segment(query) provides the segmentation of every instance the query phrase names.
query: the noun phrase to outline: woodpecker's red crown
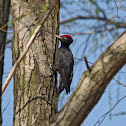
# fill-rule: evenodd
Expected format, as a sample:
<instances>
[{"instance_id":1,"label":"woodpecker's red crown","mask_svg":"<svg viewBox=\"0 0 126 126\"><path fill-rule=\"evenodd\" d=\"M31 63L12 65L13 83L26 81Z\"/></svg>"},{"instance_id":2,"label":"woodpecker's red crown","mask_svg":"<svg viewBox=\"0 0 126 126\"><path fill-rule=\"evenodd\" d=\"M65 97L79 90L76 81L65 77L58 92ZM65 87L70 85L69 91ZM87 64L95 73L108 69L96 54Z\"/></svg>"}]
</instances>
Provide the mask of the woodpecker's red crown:
<instances>
[{"instance_id":1,"label":"woodpecker's red crown","mask_svg":"<svg viewBox=\"0 0 126 126\"><path fill-rule=\"evenodd\" d=\"M66 45L69 49L69 46L73 41L72 37L69 35L64 35L60 36L56 35L54 36L56 37L61 41L61 45L62 47L65 46L66 48Z\"/></svg>"},{"instance_id":2,"label":"woodpecker's red crown","mask_svg":"<svg viewBox=\"0 0 126 126\"><path fill-rule=\"evenodd\" d=\"M59 37L66 37L71 39L72 40L73 40L71 36L69 35L63 35Z\"/></svg>"}]
</instances>

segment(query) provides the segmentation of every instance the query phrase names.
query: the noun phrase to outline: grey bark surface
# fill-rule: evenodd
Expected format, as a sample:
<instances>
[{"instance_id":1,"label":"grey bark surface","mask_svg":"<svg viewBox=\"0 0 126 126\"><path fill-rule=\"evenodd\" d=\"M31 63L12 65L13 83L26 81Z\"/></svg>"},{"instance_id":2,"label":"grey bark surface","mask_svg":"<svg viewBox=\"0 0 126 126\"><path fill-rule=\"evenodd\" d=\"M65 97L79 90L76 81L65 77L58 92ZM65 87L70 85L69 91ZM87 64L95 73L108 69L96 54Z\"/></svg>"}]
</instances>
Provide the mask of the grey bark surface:
<instances>
[{"instance_id":1,"label":"grey bark surface","mask_svg":"<svg viewBox=\"0 0 126 126\"><path fill-rule=\"evenodd\" d=\"M58 27L58 8L56 8L49 17L40 31L32 46L26 55L24 59L20 64L14 76L14 108L13 125L18 126L26 126L30 125L39 126L48 126L52 118L55 114L57 111L56 82L57 82L56 75L57 74L53 74L52 70L50 68L50 63L53 64L54 60L54 55L56 51L57 44L56 43L56 39L53 35L58 34L59 25ZM16 61L23 51L34 30L39 23L41 16L42 14L43 16L45 10L43 8L47 5L48 5L52 4L52 0L48 1L47 0L43 1L39 1L12 0L11 3L11 9L12 17L15 21L13 22L13 26L14 28L12 49L13 61L14 62Z\"/></svg>"},{"instance_id":2,"label":"grey bark surface","mask_svg":"<svg viewBox=\"0 0 126 126\"><path fill-rule=\"evenodd\" d=\"M88 70L86 70L83 74L79 83L77 87L66 103L63 107L60 112L56 114L54 121L51 126L79 126L85 119L93 108L97 103L101 97L104 92L105 89L109 83L120 69L125 65L126 61L126 30L117 40L113 42L113 44L109 47L107 49L98 59L91 67L91 72Z\"/></svg>"},{"instance_id":3,"label":"grey bark surface","mask_svg":"<svg viewBox=\"0 0 126 126\"><path fill-rule=\"evenodd\" d=\"M7 32L5 32L7 29L7 27L4 28L5 31L1 31L3 30L2 27L6 24L7 24L9 16L10 4L10 0L7 0L3 1L5 0L0 0L0 29L1 27L0 34L0 58L1 56L0 61L0 93L1 95L2 81L3 72L4 60L4 53L6 42L6 40ZM0 98L0 126L2 122L1 111L1 96Z\"/></svg>"}]
</instances>

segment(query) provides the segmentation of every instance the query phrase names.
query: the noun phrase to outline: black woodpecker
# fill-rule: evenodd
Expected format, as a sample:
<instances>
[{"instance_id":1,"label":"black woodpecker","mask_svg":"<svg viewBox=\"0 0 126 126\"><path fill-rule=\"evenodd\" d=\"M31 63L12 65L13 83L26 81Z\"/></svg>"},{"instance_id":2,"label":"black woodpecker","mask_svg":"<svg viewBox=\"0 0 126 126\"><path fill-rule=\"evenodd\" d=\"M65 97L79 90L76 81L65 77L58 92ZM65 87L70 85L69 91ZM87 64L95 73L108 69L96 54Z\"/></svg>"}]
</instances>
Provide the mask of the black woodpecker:
<instances>
[{"instance_id":1,"label":"black woodpecker","mask_svg":"<svg viewBox=\"0 0 126 126\"><path fill-rule=\"evenodd\" d=\"M58 89L57 90L57 95L63 91L65 87L65 89L67 94L70 93L70 86L72 81L73 75L73 66L74 64L73 55L70 49L69 50L69 46L73 41L72 37L69 35L64 35L60 36L56 35L54 36L57 37L61 42L61 46L58 50L58 55L56 60L56 64L54 69L57 71L59 71L60 77L60 84Z\"/></svg>"}]
</instances>

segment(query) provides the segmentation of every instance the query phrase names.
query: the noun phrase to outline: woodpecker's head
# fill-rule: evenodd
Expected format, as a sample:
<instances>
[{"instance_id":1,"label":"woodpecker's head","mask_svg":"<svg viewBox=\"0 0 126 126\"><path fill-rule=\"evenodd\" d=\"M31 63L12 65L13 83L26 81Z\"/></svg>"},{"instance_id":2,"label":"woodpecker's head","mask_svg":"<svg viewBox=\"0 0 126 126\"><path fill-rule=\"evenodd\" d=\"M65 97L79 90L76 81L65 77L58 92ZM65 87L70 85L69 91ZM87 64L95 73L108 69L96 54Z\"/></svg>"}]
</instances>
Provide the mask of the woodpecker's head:
<instances>
[{"instance_id":1,"label":"woodpecker's head","mask_svg":"<svg viewBox=\"0 0 126 126\"><path fill-rule=\"evenodd\" d=\"M61 42L61 46L65 45L68 46L73 42L73 40L71 36L69 35L64 35L60 36L56 35L54 36L57 37Z\"/></svg>"}]
</instances>

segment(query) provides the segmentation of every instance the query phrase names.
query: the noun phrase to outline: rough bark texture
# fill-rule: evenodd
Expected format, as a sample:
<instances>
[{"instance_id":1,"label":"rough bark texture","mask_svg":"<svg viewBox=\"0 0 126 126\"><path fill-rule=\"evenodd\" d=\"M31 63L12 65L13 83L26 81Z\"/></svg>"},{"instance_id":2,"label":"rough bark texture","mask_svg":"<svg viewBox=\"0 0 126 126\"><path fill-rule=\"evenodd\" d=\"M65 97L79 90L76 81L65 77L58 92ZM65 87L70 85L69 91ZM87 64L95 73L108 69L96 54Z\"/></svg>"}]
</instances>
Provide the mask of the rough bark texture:
<instances>
[{"instance_id":1,"label":"rough bark texture","mask_svg":"<svg viewBox=\"0 0 126 126\"><path fill-rule=\"evenodd\" d=\"M88 71L88 70L84 72L80 81L76 89L67 102L62 109L55 117L54 121L51 126L76 126L80 125L83 121L88 115L92 109L97 103L102 95L105 89L109 83L115 75L123 66L126 62L126 32L125 32L101 55L91 68L91 72Z\"/></svg>"},{"instance_id":2,"label":"rough bark texture","mask_svg":"<svg viewBox=\"0 0 126 126\"><path fill-rule=\"evenodd\" d=\"M56 43L56 39L53 35L58 34L58 10L59 12L58 6L51 14L39 33L39 34L32 45L32 46L26 55L25 59L20 63L20 65L17 70L14 77L14 120L13 124L16 126L28 126L32 125L37 126L48 126L52 118L50 117L53 117L57 111L56 85L57 80L56 78L56 74L53 74L51 69L50 68L50 63L52 64L54 61L54 57L56 50L57 45ZM20 55L24 49L29 39L37 25L42 17L44 13L48 8L47 6L51 4L53 0L47 0L43 1L39 0L28 1L24 0L12 0L11 5L12 18L15 20L13 24L14 28L14 34L12 48L13 58L13 62L17 61L16 60Z\"/></svg>"},{"instance_id":3,"label":"rough bark texture","mask_svg":"<svg viewBox=\"0 0 126 126\"><path fill-rule=\"evenodd\" d=\"M7 24L9 16L10 4L10 0L0 0L0 28L1 28L6 24ZM4 31L0 30L0 57L2 57L0 60L0 93L1 95L2 80L3 71L4 61L4 53L6 41L6 38L7 32L4 32ZM2 122L1 113L1 96L0 98L0 126ZM3 28L5 29L5 31L7 30L7 27Z\"/></svg>"}]
</instances>

